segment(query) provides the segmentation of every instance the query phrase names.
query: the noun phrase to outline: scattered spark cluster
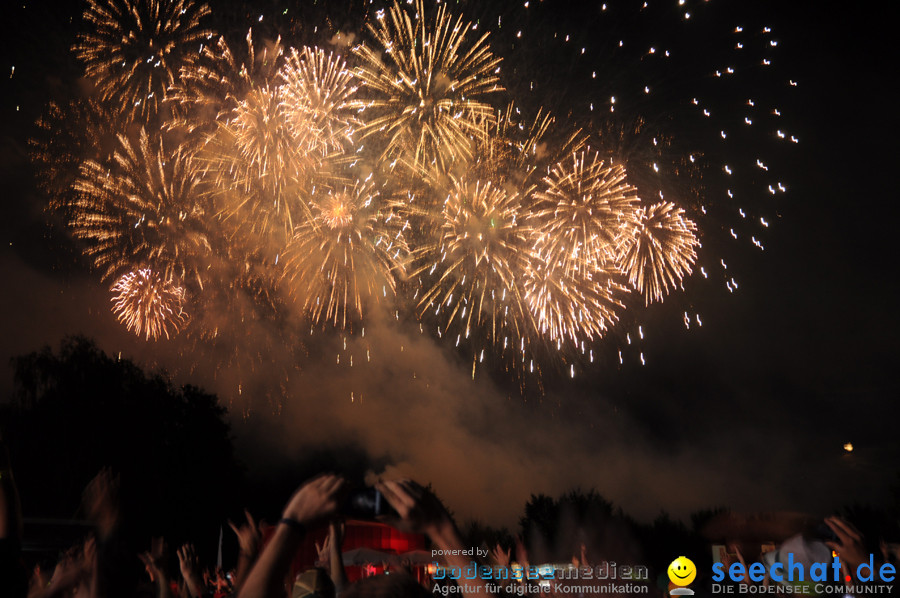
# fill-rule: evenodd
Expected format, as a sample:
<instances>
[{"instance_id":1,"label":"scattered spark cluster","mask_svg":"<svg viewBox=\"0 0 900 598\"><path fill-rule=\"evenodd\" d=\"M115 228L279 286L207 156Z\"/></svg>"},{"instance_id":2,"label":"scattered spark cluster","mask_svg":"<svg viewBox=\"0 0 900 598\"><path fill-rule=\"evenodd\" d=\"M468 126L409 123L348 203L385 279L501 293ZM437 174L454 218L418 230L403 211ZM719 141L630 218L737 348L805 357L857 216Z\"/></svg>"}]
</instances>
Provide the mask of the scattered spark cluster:
<instances>
[{"instance_id":1,"label":"scattered spark cluster","mask_svg":"<svg viewBox=\"0 0 900 598\"><path fill-rule=\"evenodd\" d=\"M359 38L306 22L331 41L296 47L247 31L240 44L205 27L213 15L207 5L191 0L89 0L81 33L73 49L93 90L69 106L51 105L31 146L52 202L105 280L113 280L113 310L130 331L149 340L184 332L197 342L232 341L241 327L263 321L283 331L283 341L297 345L298 330L353 337L376 312L417 319L419 329L455 345L476 365L492 355L504 369L538 375L547 366L575 373L577 359L593 359L597 341L618 327L616 342L644 339L644 329L635 322L641 309L672 294L696 268L706 280L713 266L702 263L699 222L724 206L765 229L773 215L733 204L743 162L715 162L691 144L682 147L667 114L647 115L661 78L631 81L638 92L595 94L560 119L534 100L542 83L515 69L506 78L498 38L528 53L528 26L508 35L502 18L469 20L442 2L396 1L383 9L365 8L366 33ZM750 99L741 102L741 121L713 125L718 142L732 143L732 127L755 127L781 116L778 108ZM637 53L647 73L663 72L675 49L650 44ZM753 156L771 196L785 192L771 160ZM703 121L721 110L715 101L694 97L679 105ZM568 33L552 32L555 43L573 46L575 56L590 56ZM713 171L726 181L727 198L710 198ZM746 236L729 226L732 239L748 238L762 250L761 231ZM734 77L736 67L726 64L712 73L715 79ZM593 82L604 79L604 70L578 70ZM720 257L730 293L739 286ZM772 134L780 141L798 141L782 127ZM525 1L519 22L528 25L529 3ZM685 325L702 319L685 311ZM766 31L767 53L777 46ZM625 317L640 333L621 326Z\"/></svg>"},{"instance_id":2,"label":"scattered spark cluster","mask_svg":"<svg viewBox=\"0 0 900 598\"><path fill-rule=\"evenodd\" d=\"M684 217L684 211L671 203L663 202L638 210L637 232L627 240L619 258L621 268L626 274L632 286L644 295L647 302L652 299L660 302L670 289L675 288L686 273L690 273L692 264L696 261L696 248L699 244L696 235L696 225Z\"/></svg>"},{"instance_id":3,"label":"scattered spark cluster","mask_svg":"<svg viewBox=\"0 0 900 598\"><path fill-rule=\"evenodd\" d=\"M156 339L163 335L167 338L176 333L187 323L188 317L183 308L185 293L183 287L175 286L172 281L163 278L149 269L144 269L127 273L118 279L111 289L113 296L113 310L122 324L139 336Z\"/></svg>"},{"instance_id":4,"label":"scattered spark cluster","mask_svg":"<svg viewBox=\"0 0 900 598\"><path fill-rule=\"evenodd\" d=\"M202 264L210 248L206 224L207 214L198 200L202 194L196 162L192 161L185 147L168 145L161 137L152 137L143 127L135 140L121 134L111 161L105 163L89 160L83 163L74 186L76 215L70 224L75 236L88 242L85 250L107 279L129 266L151 267L168 277L183 281L190 279L202 286L201 276Z\"/></svg>"},{"instance_id":5,"label":"scattered spark cluster","mask_svg":"<svg viewBox=\"0 0 900 598\"><path fill-rule=\"evenodd\" d=\"M151 119L157 115L169 89L179 77L181 68L191 66L196 60L195 46L211 34L201 27L201 22L210 12L208 6L187 0L90 0L83 17L90 26L79 37L74 50L85 66L86 75L97 88L101 100L118 105L127 116L140 120Z\"/></svg>"}]
</instances>

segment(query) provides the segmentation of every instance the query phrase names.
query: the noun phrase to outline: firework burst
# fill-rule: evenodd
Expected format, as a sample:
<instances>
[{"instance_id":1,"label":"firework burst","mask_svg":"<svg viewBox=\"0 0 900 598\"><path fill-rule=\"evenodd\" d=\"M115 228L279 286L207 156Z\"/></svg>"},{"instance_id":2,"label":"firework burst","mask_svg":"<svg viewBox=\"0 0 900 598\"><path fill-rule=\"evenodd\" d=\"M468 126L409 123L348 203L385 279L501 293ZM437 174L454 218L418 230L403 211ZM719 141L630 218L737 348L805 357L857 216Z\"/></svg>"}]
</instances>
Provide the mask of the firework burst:
<instances>
[{"instance_id":1,"label":"firework burst","mask_svg":"<svg viewBox=\"0 0 900 598\"><path fill-rule=\"evenodd\" d=\"M544 187L535 194L538 206L534 213L540 233L540 251L548 260L561 262L567 272L578 272L582 276L590 276L595 270L605 270L613 267L621 245L627 233L636 223L638 198L636 189L627 183L624 166L605 163L595 154L580 152L571 155L570 159L555 165L543 180Z\"/></svg>"},{"instance_id":2,"label":"firework burst","mask_svg":"<svg viewBox=\"0 0 900 598\"><path fill-rule=\"evenodd\" d=\"M661 202L648 207L638 208L638 225L630 239L625 245L619 260L622 271L626 274L631 285L645 297L645 303L662 300L670 290L678 286L683 277L692 272L692 266L697 259L696 249L699 245L695 223L685 217L683 210L668 202Z\"/></svg>"},{"instance_id":3,"label":"firework burst","mask_svg":"<svg viewBox=\"0 0 900 598\"><path fill-rule=\"evenodd\" d=\"M283 95L279 72L285 64L285 49L279 38L270 43L256 44L251 29L245 37L246 47L238 51L231 48L224 38L220 38L214 47L207 47L197 67L183 70L181 83L173 92L172 98L181 116L174 121L173 127L187 132L201 145L196 157L205 178L209 181L215 216L227 223L228 235L234 241L238 236L274 244L276 251L281 249L290 236L299 212L306 209L301 194L313 167L317 162L293 133Z\"/></svg>"},{"instance_id":4,"label":"firework burst","mask_svg":"<svg viewBox=\"0 0 900 598\"><path fill-rule=\"evenodd\" d=\"M183 287L177 285L170 279L166 279L147 267L125 274L119 278L111 288L113 309L119 321L137 336L144 336L146 340L157 340L161 335L168 339L179 331L188 322L188 317L183 308L185 293Z\"/></svg>"},{"instance_id":5,"label":"firework burst","mask_svg":"<svg viewBox=\"0 0 900 598\"><path fill-rule=\"evenodd\" d=\"M36 133L29 141L31 158L38 168L39 184L50 199L49 208L57 212L71 220L73 200L72 188L82 163L86 157L103 162L108 160L112 152L119 123L117 118L94 100L78 100L67 104L51 102L36 124ZM77 127L68 126L72 122L79 123Z\"/></svg>"},{"instance_id":6,"label":"firework burst","mask_svg":"<svg viewBox=\"0 0 900 598\"><path fill-rule=\"evenodd\" d=\"M279 89L266 86L252 89L235 109L229 119L220 123L216 132L205 145L198 158L205 175L212 183L217 216L233 222L238 229L254 233L260 238L283 246L302 215L307 213L305 192L312 187L311 179L319 161L315 155L305 152L292 133Z\"/></svg>"},{"instance_id":7,"label":"firework burst","mask_svg":"<svg viewBox=\"0 0 900 598\"><path fill-rule=\"evenodd\" d=\"M366 121L360 131L364 137L376 134L387 142L381 158L402 160L417 170L435 164L441 171L454 161L471 158L473 141L484 135L483 121L493 117L493 108L484 101L489 94L501 90L497 73L501 59L492 54L487 43L487 33L472 41L466 36L473 26L459 17L454 18L444 4L439 5L432 21L427 21L422 0L416 0L414 16L397 1L368 28L375 39L375 46L361 45L354 50L361 64L356 73L369 93L355 104L364 111Z\"/></svg>"},{"instance_id":8,"label":"firework burst","mask_svg":"<svg viewBox=\"0 0 900 598\"><path fill-rule=\"evenodd\" d=\"M394 211L391 202L382 197L371 181L359 181L352 187L322 190L312 203L313 216L297 227L284 255L284 281L290 293L314 322L329 322L344 329L355 316L363 317L366 303L395 293L395 274L404 272L408 251L403 234L404 224Z\"/></svg>"},{"instance_id":9,"label":"firework burst","mask_svg":"<svg viewBox=\"0 0 900 598\"><path fill-rule=\"evenodd\" d=\"M203 45L213 34L201 26L201 20L210 13L208 6L187 0L90 0L83 19L92 27L88 32L80 34L74 48L76 55L84 63L88 78L94 82L102 100L109 103L129 119L147 122L157 114L170 88L178 78L180 70L195 63Z\"/></svg>"},{"instance_id":10,"label":"firework burst","mask_svg":"<svg viewBox=\"0 0 900 598\"><path fill-rule=\"evenodd\" d=\"M341 57L317 48L304 47L302 51L293 50L280 74L283 85L281 89L284 105L288 112L288 121L295 139L305 147L305 151L325 155L345 151L352 142L352 135L358 123L355 117L356 110L351 110L351 102L357 90L357 81Z\"/></svg>"},{"instance_id":11,"label":"firework burst","mask_svg":"<svg viewBox=\"0 0 900 598\"><path fill-rule=\"evenodd\" d=\"M486 182L451 178L451 187L443 207L437 242L421 249L420 254L428 260L418 271L433 281L418 301L421 314L431 311L439 320L441 337L454 327L457 343L473 334L486 336L489 343L507 353L517 352L524 359L527 340L534 327L520 282L527 271L533 254L529 228L524 222L521 197Z\"/></svg>"},{"instance_id":12,"label":"firework burst","mask_svg":"<svg viewBox=\"0 0 900 598\"><path fill-rule=\"evenodd\" d=\"M494 365L523 374L561 363L572 373L602 337L643 338L636 291L647 304L664 299L696 267L699 274L738 289L725 260L699 261L698 223L715 219L706 236L722 230L763 250L759 227L768 228L770 215L744 203L743 189L764 185L773 196L786 191L765 153L747 158L744 140L762 130L775 143L797 143L774 98L717 93L712 88L744 71L766 76L777 41L767 27L757 34L736 28L718 53L691 51L694 37L674 35L650 43L660 13L646 6L603 13L603 36L561 29L548 2L506 10L478 7L471 23L442 1L396 0L384 9L327 3L277 14L239 9L218 22L252 16L253 25L302 39L265 41L247 23L215 40L202 25L210 11L202 0L87 0L83 32L74 46L95 95L48 107L30 147L55 213L69 224L116 297L116 316L143 337L158 338L183 328L192 354L205 346L235 378L238 389L280 359L286 377L301 364L304 341L327 344L364 328L390 301L391 317L402 322L407 314L478 363L489 352ZM173 294L182 287L190 294L190 327ZM720 149L741 148L730 160L697 139L709 134ZM360 30L366 18L365 41L335 30L336 22ZM311 46L328 38L344 55ZM718 222L725 214L742 219L730 230ZM648 24L633 33L626 24L634 17ZM313 340L314 329L344 329ZM513 61L500 81L500 58ZM493 105L501 90L505 106Z\"/></svg>"},{"instance_id":13,"label":"firework burst","mask_svg":"<svg viewBox=\"0 0 900 598\"><path fill-rule=\"evenodd\" d=\"M163 137L151 138L143 128L136 141L121 134L110 166L91 160L83 163L75 188L77 196L75 204L76 215L71 223L75 236L87 242L86 252L107 279L122 269L131 269L130 264L152 264L164 279L194 280L202 287L200 271L210 248L207 234L208 214L202 204L203 193L199 174L186 148L164 142Z\"/></svg>"},{"instance_id":14,"label":"firework burst","mask_svg":"<svg viewBox=\"0 0 900 598\"><path fill-rule=\"evenodd\" d=\"M247 31L245 48L232 49L224 37L220 37L215 44L206 45L196 63L183 67L180 78L169 94L173 111L177 116L170 125L193 133L199 130L201 140L215 131L217 124L234 118L234 113L252 90L259 88L273 88L277 86L277 75L284 62L285 50L280 38L270 43L254 44L252 29Z\"/></svg>"},{"instance_id":15,"label":"firework burst","mask_svg":"<svg viewBox=\"0 0 900 598\"><path fill-rule=\"evenodd\" d=\"M555 119L547 110L539 109L533 119L529 120L521 115L521 111L513 102L493 118L484 122L484 134L479 136L474 159L466 166L481 179L490 180L499 185L513 185L522 197L529 198L537 188L537 179L540 171L549 171L549 166L559 161L565 156L575 152L583 146L585 141L579 130L560 143L551 143L549 137Z\"/></svg>"},{"instance_id":16,"label":"firework burst","mask_svg":"<svg viewBox=\"0 0 900 598\"><path fill-rule=\"evenodd\" d=\"M618 320L618 312L625 307L621 299L628 293L628 288L619 283L617 274L598 269L584 275L574 275L558 263L546 261L535 256L532 267L525 278L525 297L539 333L552 341L564 341L580 347L585 341L593 341L603 336Z\"/></svg>"}]
</instances>

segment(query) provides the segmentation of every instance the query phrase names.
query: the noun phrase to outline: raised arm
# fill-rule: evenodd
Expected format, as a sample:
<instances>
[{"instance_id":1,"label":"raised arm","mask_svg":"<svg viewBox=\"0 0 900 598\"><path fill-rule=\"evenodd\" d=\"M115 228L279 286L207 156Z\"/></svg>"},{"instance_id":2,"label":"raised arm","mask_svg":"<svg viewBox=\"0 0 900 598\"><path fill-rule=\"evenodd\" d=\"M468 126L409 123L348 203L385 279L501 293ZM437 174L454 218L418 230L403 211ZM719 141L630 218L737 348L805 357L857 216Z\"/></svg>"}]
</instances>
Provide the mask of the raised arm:
<instances>
[{"instance_id":1,"label":"raised arm","mask_svg":"<svg viewBox=\"0 0 900 598\"><path fill-rule=\"evenodd\" d=\"M284 581L294 555L299 547L307 529L328 519L337 511L339 495L344 483L343 479L334 475L324 475L307 482L298 489L288 503L284 510L275 532L251 570L243 586L238 594L239 598L267 598L285 595Z\"/></svg>"},{"instance_id":2,"label":"raised arm","mask_svg":"<svg viewBox=\"0 0 900 598\"><path fill-rule=\"evenodd\" d=\"M398 513L399 519L388 523L402 530L425 533L429 538L436 549L442 550L448 566L464 568L471 564L472 559L461 554L466 548L457 527L447 511L434 494L411 480L382 482L376 486ZM466 579L460 587L462 594L468 596L484 596L490 593L484 580L477 576L475 580Z\"/></svg>"}]
</instances>

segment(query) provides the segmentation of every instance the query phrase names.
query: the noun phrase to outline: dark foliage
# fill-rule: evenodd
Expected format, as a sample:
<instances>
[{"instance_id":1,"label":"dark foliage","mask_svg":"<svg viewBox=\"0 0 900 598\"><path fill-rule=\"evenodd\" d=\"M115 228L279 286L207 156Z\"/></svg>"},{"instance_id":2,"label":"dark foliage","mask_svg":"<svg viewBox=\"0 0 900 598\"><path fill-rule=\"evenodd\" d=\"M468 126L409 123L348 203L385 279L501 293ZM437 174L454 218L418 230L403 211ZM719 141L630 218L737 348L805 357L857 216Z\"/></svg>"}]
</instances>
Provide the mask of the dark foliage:
<instances>
[{"instance_id":1,"label":"dark foliage","mask_svg":"<svg viewBox=\"0 0 900 598\"><path fill-rule=\"evenodd\" d=\"M57 353L48 348L12 359L16 386L10 402L0 408L0 422L15 466L26 517L77 519L85 516L79 507L84 487L101 468L108 467L120 475L122 505L127 527L138 538L164 534L171 543L189 538L196 541L206 538L213 542L230 505L241 489L241 471L237 464L225 410L214 396L192 386L176 388L162 375L148 375L129 360L111 358L85 337L64 339Z\"/></svg>"}]
</instances>

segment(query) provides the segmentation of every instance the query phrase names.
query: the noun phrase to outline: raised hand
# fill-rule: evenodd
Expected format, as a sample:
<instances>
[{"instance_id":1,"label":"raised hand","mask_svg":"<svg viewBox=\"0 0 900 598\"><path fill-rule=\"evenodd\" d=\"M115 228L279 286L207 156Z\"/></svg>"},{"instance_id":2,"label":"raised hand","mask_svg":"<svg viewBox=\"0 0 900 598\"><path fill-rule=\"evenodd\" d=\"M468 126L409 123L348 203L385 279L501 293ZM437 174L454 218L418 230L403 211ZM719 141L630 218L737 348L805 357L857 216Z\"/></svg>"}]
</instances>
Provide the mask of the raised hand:
<instances>
[{"instance_id":1,"label":"raised hand","mask_svg":"<svg viewBox=\"0 0 900 598\"><path fill-rule=\"evenodd\" d=\"M381 482L375 486L397 512L397 517L386 519L391 525L405 531L427 533L434 547L442 551L449 567L463 567L469 564L469 558L462 555L465 547L458 530L446 509L434 494L411 480ZM489 593L486 585L483 579L477 578L457 587L464 596L484 596Z\"/></svg>"},{"instance_id":2,"label":"raised hand","mask_svg":"<svg viewBox=\"0 0 900 598\"><path fill-rule=\"evenodd\" d=\"M509 566L511 554L511 549L504 550L500 543L498 542L491 552L491 556L493 560L499 567L504 568Z\"/></svg>"},{"instance_id":3,"label":"raised hand","mask_svg":"<svg viewBox=\"0 0 900 598\"><path fill-rule=\"evenodd\" d=\"M230 520L227 522L236 535L238 540L241 555L253 559L257 556L261 537L261 532L259 526L256 522L251 514L245 509L244 513L247 522L239 527Z\"/></svg>"},{"instance_id":4,"label":"raised hand","mask_svg":"<svg viewBox=\"0 0 900 598\"><path fill-rule=\"evenodd\" d=\"M329 534L326 536L321 545L317 541L315 544L317 555L316 565L323 567L328 568L330 561L330 551L332 539L331 529L329 529Z\"/></svg>"},{"instance_id":5,"label":"raised hand","mask_svg":"<svg viewBox=\"0 0 900 598\"><path fill-rule=\"evenodd\" d=\"M337 511L344 482L342 478L332 474L326 474L313 479L301 485L289 501L282 514L282 519L272 537L250 571L237 596L243 598L282 595L284 579L288 572L293 556L303 539L303 529L324 521L333 516Z\"/></svg>"},{"instance_id":6,"label":"raised hand","mask_svg":"<svg viewBox=\"0 0 900 598\"><path fill-rule=\"evenodd\" d=\"M151 549L139 555L139 556L152 583L165 578L163 566L163 557L165 549L163 538L159 537L151 539Z\"/></svg>"},{"instance_id":7,"label":"raised hand","mask_svg":"<svg viewBox=\"0 0 900 598\"><path fill-rule=\"evenodd\" d=\"M824 542L831 549L839 553L841 561L849 565L852 570L856 570L859 564L865 562L868 557L868 552L865 547L863 536L855 526L840 517L826 517L825 524L837 535L837 540Z\"/></svg>"},{"instance_id":8,"label":"raised hand","mask_svg":"<svg viewBox=\"0 0 900 598\"><path fill-rule=\"evenodd\" d=\"M198 558L192 544L184 544L177 552L181 574L186 582L189 593L195 598L200 598L203 593L204 582L200 572Z\"/></svg>"},{"instance_id":9,"label":"raised hand","mask_svg":"<svg viewBox=\"0 0 900 598\"><path fill-rule=\"evenodd\" d=\"M88 518L94 522L101 538L105 538L110 535L118 523L119 511L119 492L120 484L119 477L108 468L104 468L90 481L83 493L83 504Z\"/></svg>"},{"instance_id":10,"label":"raised hand","mask_svg":"<svg viewBox=\"0 0 900 598\"><path fill-rule=\"evenodd\" d=\"M337 510L339 502L338 497L344 485L344 481L341 477L331 474L326 474L313 479L300 487L291 498L284 510L283 517L310 526L332 516Z\"/></svg>"},{"instance_id":11,"label":"raised hand","mask_svg":"<svg viewBox=\"0 0 900 598\"><path fill-rule=\"evenodd\" d=\"M446 510L435 495L412 480L380 482L376 487L394 508L399 516L395 518L386 518L387 522L401 531L431 533L443 526L452 525L452 521Z\"/></svg>"}]
</instances>

